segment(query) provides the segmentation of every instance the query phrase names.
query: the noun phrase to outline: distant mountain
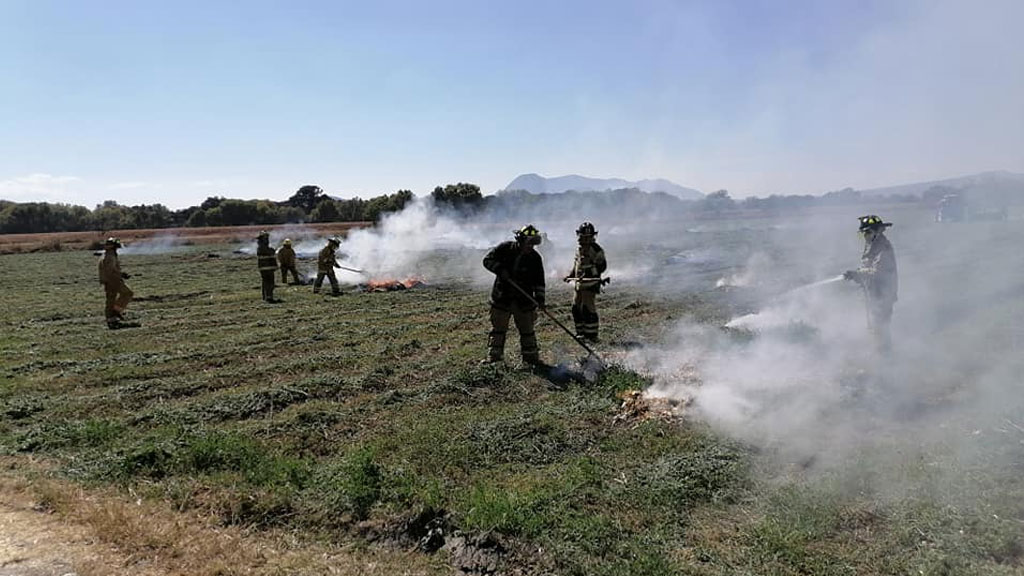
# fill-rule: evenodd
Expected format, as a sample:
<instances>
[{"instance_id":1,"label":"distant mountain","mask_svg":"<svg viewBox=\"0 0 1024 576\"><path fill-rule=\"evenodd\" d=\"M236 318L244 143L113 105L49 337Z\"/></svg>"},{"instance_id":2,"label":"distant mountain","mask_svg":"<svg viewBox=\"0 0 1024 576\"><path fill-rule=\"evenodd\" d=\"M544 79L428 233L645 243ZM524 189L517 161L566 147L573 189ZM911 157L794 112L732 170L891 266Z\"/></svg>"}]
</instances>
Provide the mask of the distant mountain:
<instances>
[{"instance_id":1,"label":"distant mountain","mask_svg":"<svg viewBox=\"0 0 1024 576\"><path fill-rule=\"evenodd\" d=\"M936 187L948 188L968 192L973 195L992 196L1000 198L1020 195L1020 200L1024 200L1024 174L1014 173L1006 171L992 171L940 180L860 190L861 196L902 195L921 196L930 189Z\"/></svg>"},{"instance_id":2,"label":"distant mountain","mask_svg":"<svg viewBox=\"0 0 1024 576\"><path fill-rule=\"evenodd\" d=\"M614 190L634 188L647 192L663 192L682 199L698 199L703 198L703 194L696 190L684 187L664 179L648 179L637 181L629 181L615 178L609 179L599 179L576 175L570 175L551 178L547 178L531 173L518 176L506 186L504 190L525 190L534 194L554 194L569 191L577 191L581 192Z\"/></svg>"}]
</instances>

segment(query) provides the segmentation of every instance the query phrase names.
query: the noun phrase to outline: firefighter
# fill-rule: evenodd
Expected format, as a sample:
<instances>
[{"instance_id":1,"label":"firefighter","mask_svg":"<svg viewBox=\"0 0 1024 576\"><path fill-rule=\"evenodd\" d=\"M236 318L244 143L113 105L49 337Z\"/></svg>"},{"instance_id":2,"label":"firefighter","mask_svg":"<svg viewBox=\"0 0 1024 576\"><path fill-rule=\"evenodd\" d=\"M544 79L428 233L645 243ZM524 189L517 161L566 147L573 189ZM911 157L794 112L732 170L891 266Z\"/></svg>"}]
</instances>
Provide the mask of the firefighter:
<instances>
[{"instance_id":1,"label":"firefighter","mask_svg":"<svg viewBox=\"0 0 1024 576\"><path fill-rule=\"evenodd\" d=\"M891 352L891 339L890 326L894 305L897 300L898 284L897 265L893 247L883 231L893 225L884 221L875 214L859 217L859 232L863 235L865 244L859 269L846 271L843 278L856 282L863 288L866 300L868 325L869 330L879 352L886 355Z\"/></svg>"},{"instance_id":2,"label":"firefighter","mask_svg":"<svg viewBox=\"0 0 1024 576\"><path fill-rule=\"evenodd\" d=\"M329 279L332 289L332 296L336 296L341 295L334 268L338 265L336 258L336 251L340 245L340 241L337 237L333 237L328 240L327 245L319 252L318 259L318 273L313 286L313 292L318 294L325 276Z\"/></svg>"},{"instance_id":3,"label":"firefighter","mask_svg":"<svg viewBox=\"0 0 1024 576\"><path fill-rule=\"evenodd\" d=\"M104 243L105 253L98 267L100 283L104 286L106 299L105 306L105 316L108 327L112 329L123 327L124 311L133 298L133 293L123 281L131 276L121 271L117 251L122 245L118 238L110 237Z\"/></svg>"},{"instance_id":4,"label":"firefighter","mask_svg":"<svg viewBox=\"0 0 1024 576\"><path fill-rule=\"evenodd\" d=\"M489 350L488 362L503 362L505 340L510 318L514 319L519 334L521 355L524 362L535 366L540 365L540 356L534 327L537 317L538 307L543 308L545 304L545 281L542 256L535 249L541 242L541 235L533 225L527 225L515 232L515 240L503 242L489 251L483 259L484 268L496 275L490 299L490 315L491 329L488 342Z\"/></svg>"},{"instance_id":5,"label":"firefighter","mask_svg":"<svg viewBox=\"0 0 1024 576\"><path fill-rule=\"evenodd\" d=\"M277 252L277 260L280 266L282 277L282 283L287 284L288 273L291 272L294 280L294 284L302 284L296 266L296 254L292 246L292 241L286 238Z\"/></svg>"},{"instance_id":6,"label":"firefighter","mask_svg":"<svg viewBox=\"0 0 1024 576\"><path fill-rule=\"evenodd\" d=\"M261 276L262 294L262 298L265 302L272 303L276 303L273 293L275 286L275 276L278 269L275 250L270 245L269 233L265 231L261 231L257 238L257 262L259 271Z\"/></svg>"},{"instance_id":7,"label":"firefighter","mask_svg":"<svg viewBox=\"0 0 1024 576\"><path fill-rule=\"evenodd\" d=\"M597 231L591 222L583 222L576 231L578 242L572 273L563 280L575 282L575 292L571 311L574 319L577 335L592 342L598 342L599 318L596 306L596 298L602 283L601 275L608 267L603 249L596 242Z\"/></svg>"}]
</instances>

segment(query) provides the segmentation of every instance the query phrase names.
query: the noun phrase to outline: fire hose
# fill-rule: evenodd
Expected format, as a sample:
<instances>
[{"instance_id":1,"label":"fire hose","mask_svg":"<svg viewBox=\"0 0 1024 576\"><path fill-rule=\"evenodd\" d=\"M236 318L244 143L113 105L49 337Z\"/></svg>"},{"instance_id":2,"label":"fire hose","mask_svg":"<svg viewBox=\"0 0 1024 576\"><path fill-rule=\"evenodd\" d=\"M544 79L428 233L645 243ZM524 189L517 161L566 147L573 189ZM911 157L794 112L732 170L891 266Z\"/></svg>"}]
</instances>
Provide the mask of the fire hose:
<instances>
[{"instance_id":1,"label":"fire hose","mask_svg":"<svg viewBox=\"0 0 1024 576\"><path fill-rule=\"evenodd\" d=\"M610 281L610 277L600 278L583 278L565 277L562 282L593 282L597 281L598 285L607 285Z\"/></svg>"},{"instance_id":2,"label":"fire hose","mask_svg":"<svg viewBox=\"0 0 1024 576\"><path fill-rule=\"evenodd\" d=\"M544 307L539 304L532 296L511 279L505 280L524 296L559 327L564 331L578 344L583 348L592 356L597 359L602 366L606 365L603 359L579 337L569 329Z\"/></svg>"}]
</instances>

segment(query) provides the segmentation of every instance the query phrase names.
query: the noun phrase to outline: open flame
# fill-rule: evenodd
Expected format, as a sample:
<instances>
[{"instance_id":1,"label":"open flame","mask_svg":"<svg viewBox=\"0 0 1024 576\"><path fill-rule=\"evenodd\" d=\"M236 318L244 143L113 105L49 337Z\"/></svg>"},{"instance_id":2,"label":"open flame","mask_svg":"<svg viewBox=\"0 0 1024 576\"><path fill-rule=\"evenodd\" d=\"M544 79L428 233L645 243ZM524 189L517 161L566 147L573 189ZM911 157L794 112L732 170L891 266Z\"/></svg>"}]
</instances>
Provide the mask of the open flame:
<instances>
[{"instance_id":1,"label":"open flame","mask_svg":"<svg viewBox=\"0 0 1024 576\"><path fill-rule=\"evenodd\" d=\"M410 289L426 285L426 283L422 278L414 277L410 277L403 280L395 279L371 279L362 286L365 291L370 292L383 292Z\"/></svg>"}]
</instances>

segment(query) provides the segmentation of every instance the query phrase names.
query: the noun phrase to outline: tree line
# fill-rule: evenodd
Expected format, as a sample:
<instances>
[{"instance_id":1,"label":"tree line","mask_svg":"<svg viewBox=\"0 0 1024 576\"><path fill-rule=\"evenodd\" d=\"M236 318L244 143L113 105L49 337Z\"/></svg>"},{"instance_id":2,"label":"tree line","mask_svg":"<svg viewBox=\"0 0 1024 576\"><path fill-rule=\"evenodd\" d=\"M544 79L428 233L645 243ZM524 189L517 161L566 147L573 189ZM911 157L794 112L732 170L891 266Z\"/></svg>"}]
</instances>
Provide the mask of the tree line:
<instances>
[{"instance_id":1,"label":"tree line","mask_svg":"<svg viewBox=\"0 0 1024 576\"><path fill-rule=\"evenodd\" d=\"M232 199L219 196L209 197L199 205L173 211L162 204L126 206L113 201L106 201L91 210L83 206L60 203L35 202L21 203L0 200L0 234L61 232L99 230L256 225L266 225L309 222L354 222L377 221L385 214L402 210L415 197L409 189L366 199L359 198L339 199L327 195L318 185L304 185L285 201ZM460 183L436 188L431 196L439 203L460 207L481 199L479 186Z\"/></svg>"},{"instance_id":2,"label":"tree line","mask_svg":"<svg viewBox=\"0 0 1024 576\"><path fill-rule=\"evenodd\" d=\"M340 199L329 196L318 185L304 185L285 201L231 199L219 196L209 197L199 205L173 211L160 204L129 206L107 201L90 210L81 206L40 202L16 203L0 200L0 233L37 233L70 231L284 224L288 223L377 221L386 214L400 211L415 197L411 191L404 190L367 199L358 198ZM476 184L460 183L437 187L429 194L437 206L464 213L474 213L481 216L489 210L499 214L514 210L529 210L542 214L578 206L593 209L615 207L625 217L637 217L658 213L727 215L739 211L777 212L809 207L859 204L863 202L886 203L926 202L943 190L930 191L922 197L910 196L862 197L860 192L849 188L818 196L804 195L775 195L734 200L725 189L713 192L698 200L685 200L663 193L649 193L634 189L622 189L601 193L572 191L554 195L536 195L523 190L501 191L497 195L484 197Z\"/></svg>"}]
</instances>

